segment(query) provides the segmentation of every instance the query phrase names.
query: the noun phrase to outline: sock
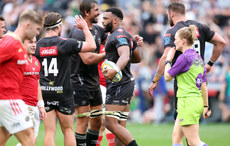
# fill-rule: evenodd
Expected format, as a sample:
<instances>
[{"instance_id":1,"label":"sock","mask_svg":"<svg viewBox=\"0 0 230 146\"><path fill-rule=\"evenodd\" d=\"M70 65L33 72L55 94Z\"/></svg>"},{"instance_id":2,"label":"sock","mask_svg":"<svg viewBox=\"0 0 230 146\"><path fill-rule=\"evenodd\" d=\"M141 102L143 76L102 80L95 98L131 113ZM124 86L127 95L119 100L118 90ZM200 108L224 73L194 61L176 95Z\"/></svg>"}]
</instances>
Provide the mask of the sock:
<instances>
[{"instance_id":1,"label":"sock","mask_svg":"<svg viewBox=\"0 0 230 146\"><path fill-rule=\"evenodd\" d=\"M96 146L100 146L103 138L103 136L98 136L98 138Z\"/></svg>"},{"instance_id":2,"label":"sock","mask_svg":"<svg viewBox=\"0 0 230 146\"><path fill-rule=\"evenodd\" d=\"M174 144L171 146L183 146L183 144Z\"/></svg>"},{"instance_id":3,"label":"sock","mask_svg":"<svg viewBox=\"0 0 230 146\"><path fill-rule=\"evenodd\" d=\"M86 146L86 134L79 134L75 132L75 136L77 144L77 146Z\"/></svg>"},{"instance_id":4,"label":"sock","mask_svg":"<svg viewBox=\"0 0 230 146\"><path fill-rule=\"evenodd\" d=\"M86 137L86 140L87 146L96 146L98 138L99 132L100 131L93 131L89 129L88 130Z\"/></svg>"},{"instance_id":5,"label":"sock","mask_svg":"<svg viewBox=\"0 0 230 146\"><path fill-rule=\"evenodd\" d=\"M114 146L115 136L113 133L109 133L107 134L106 135L107 141L109 145L110 146Z\"/></svg>"},{"instance_id":6,"label":"sock","mask_svg":"<svg viewBox=\"0 0 230 146\"><path fill-rule=\"evenodd\" d=\"M135 140L134 140L130 142L127 146L138 146Z\"/></svg>"},{"instance_id":7,"label":"sock","mask_svg":"<svg viewBox=\"0 0 230 146\"><path fill-rule=\"evenodd\" d=\"M201 141L196 145L199 146L209 146L207 144Z\"/></svg>"}]
</instances>

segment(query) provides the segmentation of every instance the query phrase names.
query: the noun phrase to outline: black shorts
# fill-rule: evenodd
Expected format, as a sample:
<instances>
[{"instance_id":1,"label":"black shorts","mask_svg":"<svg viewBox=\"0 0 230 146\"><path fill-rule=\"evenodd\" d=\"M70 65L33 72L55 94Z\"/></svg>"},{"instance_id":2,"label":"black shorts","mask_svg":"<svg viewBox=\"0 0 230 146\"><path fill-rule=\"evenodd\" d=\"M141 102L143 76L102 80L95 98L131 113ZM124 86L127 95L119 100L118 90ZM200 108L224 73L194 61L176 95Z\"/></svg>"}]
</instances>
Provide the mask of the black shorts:
<instances>
[{"instance_id":1,"label":"black shorts","mask_svg":"<svg viewBox=\"0 0 230 146\"><path fill-rule=\"evenodd\" d=\"M75 110L74 104L74 100L72 96L71 98L65 98L64 100L64 98L60 100L60 97L59 100L45 100L44 98L45 108L46 112L53 111L51 110L56 110L63 114L67 115L71 115L74 114Z\"/></svg>"},{"instance_id":2,"label":"black shorts","mask_svg":"<svg viewBox=\"0 0 230 146\"><path fill-rule=\"evenodd\" d=\"M73 91L74 100L75 106L85 106L89 105L94 106L102 105L102 96L100 88L99 89L94 91L90 91L87 89L83 90L79 90Z\"/></svg>"},{"instance_id":3,"label":"black shorts","mask_svg":"<svg viewBox=\"0 0 230 146\"><path fill-rule=\"evenodd\" d=\"M125 105L130 104L130 101L132 97L134 94L134 89L135 81L130 81L132 82L129 82L122 84L115 85L111 84L107 86L106 96L106 100L105 104L120 105Z\"/></svg>"}]
</instances>

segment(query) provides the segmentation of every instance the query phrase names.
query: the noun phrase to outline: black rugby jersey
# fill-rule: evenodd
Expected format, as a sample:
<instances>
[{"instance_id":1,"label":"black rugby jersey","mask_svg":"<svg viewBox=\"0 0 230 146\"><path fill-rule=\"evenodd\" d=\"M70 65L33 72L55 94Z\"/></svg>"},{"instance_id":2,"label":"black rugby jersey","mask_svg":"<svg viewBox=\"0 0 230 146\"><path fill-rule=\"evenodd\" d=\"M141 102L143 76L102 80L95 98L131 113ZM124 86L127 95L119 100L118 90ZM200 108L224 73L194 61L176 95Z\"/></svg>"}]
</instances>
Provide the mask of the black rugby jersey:
<instances>
[{"instance_id":1,"label":"black rugby jersey","mask_svg":"<svg viewBox=\"0 0 230 146\"><path fill-rule=\"evenodd\" d=\"M201 56L204 61L205 46L205 42L210 41L214 35L216 33L213 31L207 26L203 24L197 22L197 21L192 20L188 20L186 21L181 21L179 22L173 27L167 31L165 36L164 39L164 48L169 47L175 47L174 40L175 42L175 35L178 30L184 27L188 27L190 25L195 25L198 29L198 31L196 31L196 35L198 39L194 42L193 47ZM176 53L173 60L173 64L174 64L176 60L181 53L180 51L176 51Z\"/></svg>"},{"instance_id":2,"label":"black rugby jersey","mask_svg":"<svg viewBox=\"0 0 230 146\"><path fill-rule=\"evenodd\" d=\"M71 56L74 52L76 54L81 51L82 45L83 43L74 39L65 39L58 36L54 36L52 37L45 37L40 40L37 42L35 55L39 61L41 65L40 78L41 87L42 91L43 94L53 96L52 98L57 97L72 97L72 90L70 82L71 68L70 69L71 60Z\"/></svg>"},{"instance_id":3,"label":"black rugby jersey","mask_svg":"<svg viewBox=\"0 0 230 146\"><path fill-rule=\"evenodd\" d=\"M117 62L120 56L119 57L118 51L117 49L122 46L128 46L130 49L130 59L126 66L125 67L122 71L122 75L123 75L122 79L120 82L114 83L112 84L120 84L128 82L126 81L134 80L134 79L130 71L130 68L132 56L133 51L136 49L137 45L136 41L127 31L122 28L118 28L113 31L108 38L106 43L105 46L106 57L104 58L115 63ZM106 84L111 83L111 81L107 80L106 79Z\"/></svg>"},{"instance_id":4,"label":"black rugby jersey","mask_svg":"<svg viewBox=\"0 0 230 146\"><path fill-rule=\"evenodd\" d=\"M99 81L98 64L97 63L90 65L88 65L84 64L84 63L79 55L80 54L73 54L72 57L71 75L71 79L73 87L81 90L83 89L87 89L93 91L93 90L97 90L101 87L99 85ZM101 27L97 25L93 25L92 29L90 29L90 31L93 36L95 40L96 46L96 51L95 49L94 53L99 53L101 43L105 41L107 37L107 35L102 27ZM85 36L82 30L76 29L78 28L73 28L73 29L71 32L69 37L72 38L82 41L86 40L85 39Z\"/></svg>"}]
</instances>

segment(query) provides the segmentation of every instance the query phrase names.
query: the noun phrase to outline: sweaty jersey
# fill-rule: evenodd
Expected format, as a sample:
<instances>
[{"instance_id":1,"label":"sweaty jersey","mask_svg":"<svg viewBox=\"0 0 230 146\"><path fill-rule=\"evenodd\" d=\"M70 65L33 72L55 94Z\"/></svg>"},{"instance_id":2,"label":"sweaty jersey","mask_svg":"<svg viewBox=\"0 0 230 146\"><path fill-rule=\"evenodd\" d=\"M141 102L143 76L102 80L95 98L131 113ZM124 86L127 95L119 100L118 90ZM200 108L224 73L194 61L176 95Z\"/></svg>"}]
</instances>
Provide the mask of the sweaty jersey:
<instances>
[{"instance_id":1,"label":"sweaty jersey","mask_svg":"<svg viewBox=\"0 0 230 146\"><path fill-rule=\"evenodd\" d=\"M184 27L188 27L190 25L195 25L197 28L196 33L196 37L197 35L198 40L195 40L193 46L193 50L194 48L199 55L204 59L205 47L205 42L210 41L214 35L216 33L213 31L207 26L203 24L197 22L197 21L192 20L188 20L186 21L181 21L179 22L173 27L167 31L165 36L164 39L164 48L169 47L175 47L174 40L175 42L175 35L178 30ZM172 62L174 64L177 58L181 53L180 51L176 51L176 53Z\"/></svg>"},{"instance_id":2,"label":"sweaty jersey","mask_svg":"<svg viewBox=\"0 0 230 146\"><path fill-rule=\"evenodd\" d=\"M73 53L77 53L81 51L82 45L83 43L74 39L65 39L58 36L54 36L52 37L47 37L43 38L37 42L36 50L35 55L41 64L40 78L40 82L43 96L45 98L49 97L49 99L61 98L72 97L72 91L70 81L71 67L70 69L71 60L71 56ZM43 95L45 94L46 96Z\"/></svg>"},{"instance_id":3,"label":"sweaty jersey","mask_svg":"<svg viewBox=\"0 0 230 146\"><path fill-rule=\"evenodd\" d=\"M27 53L22 44L20 40L16 35L12 33L9 33L1 40L0 45L0 100L5 99L20 99L22 98L20 94L21 83L23 79L23 75L27 60Z\"/></svg>"},{"instance_id":4,"label":"sweaty jersey","mask_svg":"<svg viewBox=\"0 0 230 146\"><path fill-rule=\"evenodd\" d=\"M128 46L130 50L130 59L125 67L122 71L122 76L123 74L122 80L116 83L112 83L115 85L125 83L130 81L134 79L130 71L131 60L133 51L136 49L137 45L136 41L127 31L122 28L117 28L119 29L115 29L110 35L105 45L106 57L104 58L115 63L117 62L120 56L119 57L118 51L117 49L122 46ZM106 85L111 84L111 81L107 80L106 81Z\"/></svg>"},{"instance_id":5,"label":"sweaty jersey","mask_svg":"<svg viewBox=\"0 0 230 146\"><path fill-rule=\"evenodd\" d=\"M201 97L201 86L202 82L207 82L207 79L206 74L207 74L206 70L204 66L205 64L203 60L199 54L193 49L187 49L183 54L179 56L175 63L172 67L168 72L172 77L177 77L177 86L178 84L177 96L178 98L189 97Z\"/></svg>"},{"instance_id":6,"label":"sweaty jersey","mask_svg":"<svg viewBox=\"0 0 230 146\"><path fill-rule=\"evenodd\" d=\"M81 90L86 88L91 91L100 89L99 88L99 77L97 63L90 65L88 65L84 64L84 63L79 55L80 54L73 54L72 57L71 75L71 79L73 87L74 88L79 89ZM94 38L97 47L94 53L99 53L101 43L105 41L107 37L107 34L105 33L103 28L97 25L93 25L91 30L90 31ZM78 28L73 28L72 32L70 34L70 38L73 38L81 41L85 41L85 36L82 30L76 29Z\"/></svg>"},{"instance_id":7,"label":"sweaty jersey","mask_svg":"<svg viewBox=\"0 0 230 146\"><path fill-rule=\"evenodd\" d=\"M33 56L32 57L32 61L31 63L28 59L27 62L24 73L24 77L22 82L21 91L22 98L24 102L28 105L35 106L37 106L38 98L37 100L38 92L38 86L39 74L41 67L39 62L37 58Z\"/></svg>"}]
</instances>

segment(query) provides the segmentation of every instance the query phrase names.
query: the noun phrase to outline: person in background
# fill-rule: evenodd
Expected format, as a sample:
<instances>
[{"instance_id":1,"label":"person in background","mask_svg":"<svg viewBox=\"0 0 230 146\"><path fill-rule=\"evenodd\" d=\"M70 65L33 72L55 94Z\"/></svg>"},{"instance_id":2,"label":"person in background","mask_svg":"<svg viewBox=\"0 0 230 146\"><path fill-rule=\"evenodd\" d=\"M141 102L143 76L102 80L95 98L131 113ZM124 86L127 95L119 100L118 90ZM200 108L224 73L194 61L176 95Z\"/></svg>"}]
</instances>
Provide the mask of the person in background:
<instances>
[{"instance_id":1,"label":"person in background","mask_svg":"<svg viewBox=\"0 0 230 146\"><path fill-rule=\"evenodd\" d=\"M203 111L203 116L206 120L211 114L211 110L209 108L208 103L207 80L207 72L204 61L198 53L196 53L196 50L192 49L192 45L197 38L196 35L196 26L192 25L188 27L184 27L178 30L175 35L175 42L176 48L172 48L169 52L165 63L165 67L164 76L166 81L170 81L175 77L177 77L178 89L176 97L178 98L178 108L177 106L178 114L175 123L173 131L174 136L172 137L173 146L183 146L183 137L185 136L189 145L190 146L208 146L200 140L199 133L199 120ZM178 58L173 66L171 68L171 64L177 48L182 53Z\"/></svg>"}]
</instances>

